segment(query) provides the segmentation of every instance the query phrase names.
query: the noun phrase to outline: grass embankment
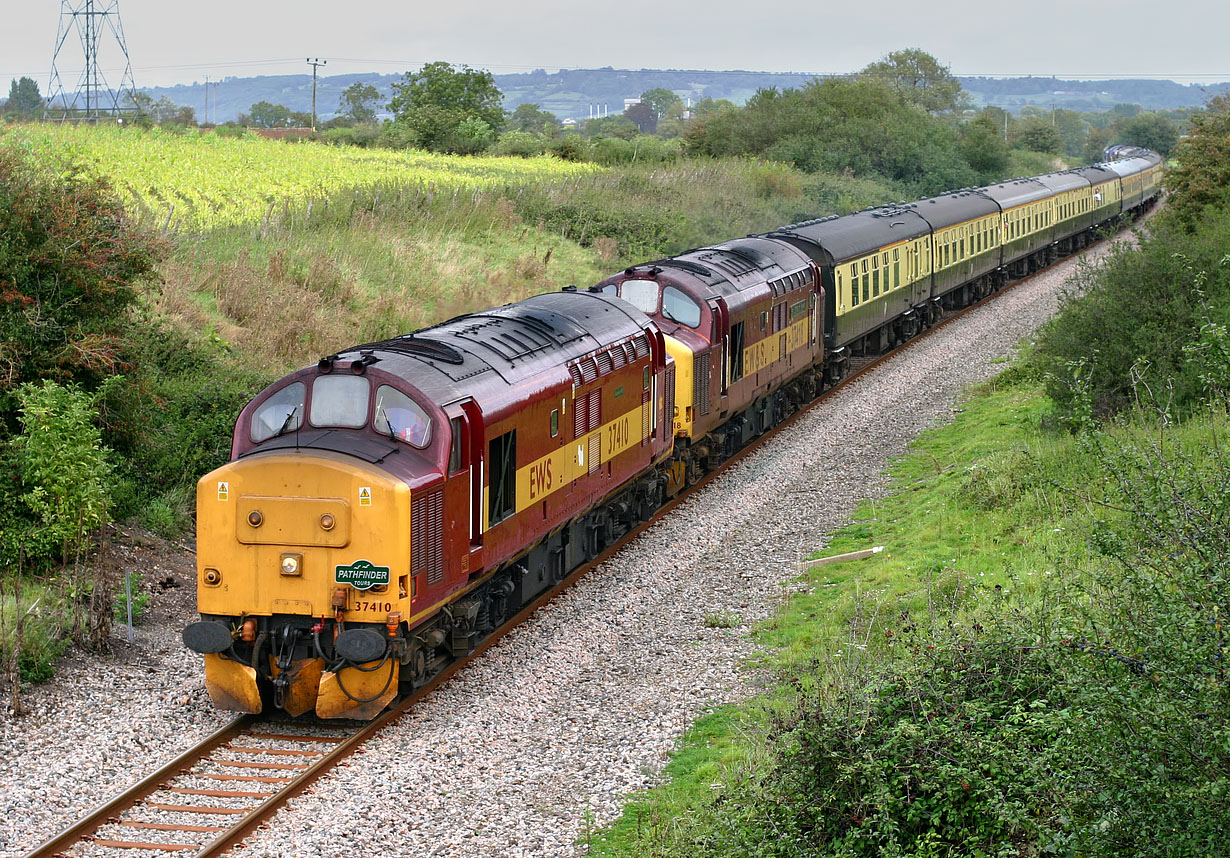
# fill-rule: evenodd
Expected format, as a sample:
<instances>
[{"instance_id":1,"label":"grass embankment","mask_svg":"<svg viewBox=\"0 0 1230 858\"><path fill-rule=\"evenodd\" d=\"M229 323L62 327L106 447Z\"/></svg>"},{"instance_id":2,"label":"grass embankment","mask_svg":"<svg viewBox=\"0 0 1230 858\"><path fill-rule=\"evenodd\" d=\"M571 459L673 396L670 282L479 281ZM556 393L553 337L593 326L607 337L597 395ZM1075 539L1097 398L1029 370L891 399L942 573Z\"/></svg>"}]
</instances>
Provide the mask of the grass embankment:
<instances>
[{"instance_id":1,"label":"grass embankment","mask_svg":"<svg viewBox=\"0 0 1230 858\"><path fill-rule=\"evenodd\" d=\"M1069 435L1043 428L1053 407L1040 380L1014 367L975 393L950 425L927 432L893 468L891 495L863 506L823 553L835 554L883 543L887 551L869 560L814 568L781 613L756 631L778 686L746 707L721 709L696 724L667 770L668 783L631 802L619 823L592 842L593 854L612 856L1118 854L1214 854L1230 807L1225 766L1230 754L1225 637L1217 610L1226 610L1225 552L1230 462L1227 415L1215 412L1173 428L1151 416L1102 432Z\"/></svg>"}]
</instances>

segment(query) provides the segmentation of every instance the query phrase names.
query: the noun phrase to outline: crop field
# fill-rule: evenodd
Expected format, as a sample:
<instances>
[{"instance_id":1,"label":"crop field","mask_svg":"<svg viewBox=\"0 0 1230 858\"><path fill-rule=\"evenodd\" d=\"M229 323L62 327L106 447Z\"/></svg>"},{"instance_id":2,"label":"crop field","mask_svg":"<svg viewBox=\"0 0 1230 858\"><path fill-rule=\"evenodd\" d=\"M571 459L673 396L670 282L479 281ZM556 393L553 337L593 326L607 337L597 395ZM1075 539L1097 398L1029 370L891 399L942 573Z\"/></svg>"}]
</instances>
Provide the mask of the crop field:
<instances>
[{"instance_id":1,"label":"crop field","mask_svg":"<svg viewBox=\"0 0 1230 858\"><path fill-rule=\"evenodd\" d=\"M96 174L108 176L138 218L175 230L198 230L256 222L286 208L334 198L347 189L376 187L427 193L442 193L577 177L602 170L592 164L564 162L553 158L459 157L417 152L288 143L251 136L237 137L98 126L36 123L0 130L0 145L24 148L42 157L62 156Z\"/></svg>"}]
</instances>

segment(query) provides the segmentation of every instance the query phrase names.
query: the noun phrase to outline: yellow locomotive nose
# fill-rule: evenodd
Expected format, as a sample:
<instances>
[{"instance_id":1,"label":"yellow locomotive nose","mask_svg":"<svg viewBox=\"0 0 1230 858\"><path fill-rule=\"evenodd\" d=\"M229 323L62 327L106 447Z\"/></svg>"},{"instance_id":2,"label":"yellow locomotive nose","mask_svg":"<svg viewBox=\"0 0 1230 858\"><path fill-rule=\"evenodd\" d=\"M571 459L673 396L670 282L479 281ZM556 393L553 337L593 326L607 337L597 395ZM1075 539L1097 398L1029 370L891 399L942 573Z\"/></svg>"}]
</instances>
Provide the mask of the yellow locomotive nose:
<instances>
[{"instance_id":1,"label":"yellow locomotive nose","mask_svg":"<svg viewBox=\"0 0 1230 858\"><path fill-rule=\"evenodd\" d=\"M233 461L206 476L197 484L198 609L203 618L191 646L206 657L206 683L217 707L245 711L262 711L261 686L274 689L274 704L294 715L324 706L326 718L354 714L359 701L375 695L385 706L397 691L395 658L375 676L345 669L344 690L338 690L336 676L326 668L322 650L333 653L335 639L348 626L377 624L382 630L391 615L410 616L410 489L404 482L355 458L320 450L285 450Z\"/></svg>"}]
</instances>

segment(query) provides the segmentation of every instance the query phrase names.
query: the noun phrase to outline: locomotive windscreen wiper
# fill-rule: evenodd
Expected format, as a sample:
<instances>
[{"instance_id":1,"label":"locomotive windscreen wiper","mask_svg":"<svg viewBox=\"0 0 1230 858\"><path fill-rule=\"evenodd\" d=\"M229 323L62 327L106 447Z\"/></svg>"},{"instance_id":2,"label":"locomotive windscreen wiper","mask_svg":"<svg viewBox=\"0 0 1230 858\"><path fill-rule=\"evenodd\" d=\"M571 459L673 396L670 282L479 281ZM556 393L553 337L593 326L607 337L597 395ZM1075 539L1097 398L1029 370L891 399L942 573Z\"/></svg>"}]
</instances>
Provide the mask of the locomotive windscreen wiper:
<instances>
[{"instance_id":1,"label":"locomotive windscreen wiper","mask_svg":"<svg viewBox=\"0 0 1230 858\"><path fill-rule=\"evenodd\" d=\"M289 427L291 422L299 408L296 404L288 413L281 426L273 437L279 437L286 432Z\"/></svg>"}]
</instances>

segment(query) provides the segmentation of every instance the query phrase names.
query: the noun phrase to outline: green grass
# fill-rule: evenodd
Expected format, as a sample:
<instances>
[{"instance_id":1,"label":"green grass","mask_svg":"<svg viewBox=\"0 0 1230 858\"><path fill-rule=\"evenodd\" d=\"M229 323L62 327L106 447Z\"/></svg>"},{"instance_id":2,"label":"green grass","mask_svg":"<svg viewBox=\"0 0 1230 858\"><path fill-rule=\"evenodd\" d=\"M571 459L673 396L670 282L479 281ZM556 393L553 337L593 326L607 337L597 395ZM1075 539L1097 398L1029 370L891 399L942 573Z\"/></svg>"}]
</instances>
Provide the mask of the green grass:
<instances>
[{"instance_id":1,"label":"green grass","mask_svg":"<svg viewBox=\"0 0 1230 858\"><path fill-rule=\"evenodd\" d=\"M821 554L827 556L883 544L886 550L870 559L817 567L797 580L804 585L755 633L766 649L758 664L772 670L782 683L741 709L724 709L696 723L667 769L668 782L631 801L618 823L592 842L594 855L687 855L713 814L724 813L713 800L725 790L765 775L781 749L770 747L763 728L837 674L857 672L854 662L891 657L903 628L915 623L935 627L962 613L981 592L1031 601L1060 566L1068 570L1090 568L1084 541L1093 471L1074 438L1041 429L1051 406L1039 383L1013 367L965 402L951 424L924 433L891 468L892 484L889 496L862 504Z\"/></svg>"}]
</instances>

